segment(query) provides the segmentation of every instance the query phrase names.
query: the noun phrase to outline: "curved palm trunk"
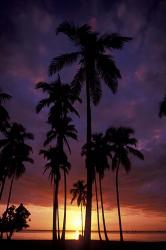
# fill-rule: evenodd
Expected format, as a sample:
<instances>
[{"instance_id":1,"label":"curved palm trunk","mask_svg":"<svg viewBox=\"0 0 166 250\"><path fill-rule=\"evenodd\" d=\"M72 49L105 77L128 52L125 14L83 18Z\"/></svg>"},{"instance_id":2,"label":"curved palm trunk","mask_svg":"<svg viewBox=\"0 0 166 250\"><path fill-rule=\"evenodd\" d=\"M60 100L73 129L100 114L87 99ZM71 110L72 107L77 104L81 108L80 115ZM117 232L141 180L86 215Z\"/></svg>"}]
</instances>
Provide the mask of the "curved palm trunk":
<instances>
[{"instance_id":1,"label":"curved palm trunk","mask_svg":"<svg viewBox=\"0 0 166 250\"><path fill-rule=\"evenodd\" d=\"M66 209L67 195L67 186L66 173L64 168L64 213L63 226L61 239L64 240L65 238L66 224Z\"/></svg>"},{"instance_id":2,"label":"curved palm trunk","mask_svg":"<svg viewBox=\"0 0 166 250\"><path fill-rule=\"evenodd\" d=\"M86 159L87 177L87 203L86 207L85 224L85 240L90 240L91 238L91 219L92 201L92 179L93 177L92 172L90 155L91 155L91 116L91 111L90 98L90 94L89 81L87 78L86 85L86 90L87 108L87 154Z\"/></svg>"},{"instance_id":3,"label":"curved palm trunk","mask_svg":"<svg viewBox=\"0 0 166 250\"><path fill-rule=\"evenodd\" d=\"M118 166L116 172L116 188L117 202L118 212L119 222L120 236L120 241L123 242L123 236L122 225L121 220L120 205L119 193L118 178L120 163L120 162L119 160Z\"/></svg>"},{"instance_id":4,"label":"curved palm trunk","mask_svg":"<svg viewBox=\"0 0 166 250\"><path fill-rule=\"evenodd\" d=\"M82 205L82 201L81 203L81 218L82 230L82 238L83 236L83 214Z\"/></svg>"},{"instance_id":5,"label":"curved palm trunk","mask_svg":"<svg viewBox=\"0 0 166 250\"><path fill-rule=\"evenodd\" d=\"M13 175L10 186L9 194L7 204L6 211L7 213L7 209L8 210L11 198L12 190L14 178L16 176Z\"/></svg>"},{"instance_id":6,"label":"curved palm trunk","mask_svg":"<svg viewBox=\"0 0 166 250\"><path fill-rule=\"evenodd\" d=\"M102 188L101 181L101 177L99 174L99 181L100 193L101 201L102 215L103 223L104 231L105 239L108 241L109 240L107 234L106 226L105 222L104 211L103 201Z\"/></svg>"},{"instance_id":7,"label":"curved palm trunk","mask_svg":"<svg viewBox=\"0 0 166 250\"><path fill-rule=\"evenodd\" d=\"M56 199L57 188L57 184L55 180L54 179L54 183L53 198L53 231L52 229L53 234L52 237L53 241L57 240L57 230L56 223L57 225L56 220L57 219L56 212L57 208Z\"/></svg>"},{"instance_id":8,"label":"curved palm trunk","mask_svg":"<svg viewBox=\"0 0 166 250\"><path fill-rule=\"evenodd\" d=\"M7 213L9 206L11 198L13 184L15 175L13 175L10 186L9 194L7 204L6 209L3 215L2 219L5 220L7 215ZM3 232L2 231L0 237L2 240L3 236Z\"/></svg>"},{"instance_id":9,"label":"curved palm trunk","mask_svg":"<svg viewBox=\"0 0 166 250\"><path fill-rule=\"evenodd\" d=\"M2 181L2 183L0 193L0 200L1 200L4 188L5 184L6 178L5 176Z\"/></svg>"},{"instance_id":10,"label":"curved palm trunk","mask_svg":"<svg viewBox=\"0 0 166 250\"><path fill-rule=\"evenodd\" d=\"M101 236L100 227L99 213L98 198L97 184L96 181L96 173L95 175L95 179L94 177L95 183L95 188L96 200L96 204L97 208L96 206L97 213L97 217L98 229L99 239L102 240Z\"/></svg>"}]
</instances>

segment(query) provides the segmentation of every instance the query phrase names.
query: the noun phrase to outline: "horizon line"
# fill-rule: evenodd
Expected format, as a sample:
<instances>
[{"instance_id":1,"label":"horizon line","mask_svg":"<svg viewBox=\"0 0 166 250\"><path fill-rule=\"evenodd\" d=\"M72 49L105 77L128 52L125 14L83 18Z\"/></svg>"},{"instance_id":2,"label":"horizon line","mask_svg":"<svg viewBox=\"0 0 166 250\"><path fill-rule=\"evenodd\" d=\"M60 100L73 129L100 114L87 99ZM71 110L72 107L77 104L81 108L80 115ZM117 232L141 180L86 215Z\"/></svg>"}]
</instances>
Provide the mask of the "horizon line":
<instances>
[{"instance_id":1,"label":"horizon line","mask_svg":"<svg viewBox=\"0 0 166 250\"><path fill-rule=\"evenodd\" d=\"M166 233L166 230L123 230L123 232L130 233L135 232L139 232L137 233L142 232L146 232L144 233L148 232L151 233L155 232L153 233L157 232ZM24 231L23 229L23 233L25 231L42 231L47 232L45 231L50 232L52 232L52 229L25 229ZM119 230L107 230L108 233L112 233L116 232L114 233L119 233ZM72 232L81 231L77 229L78 230L66 230L66 232ZM98 233L98 230L93 230L90 232L97 233ZM104 233L104 231L102 230L99 232ZM59 231L62 232L62 230Z\"/></svg>"}]
</instances>

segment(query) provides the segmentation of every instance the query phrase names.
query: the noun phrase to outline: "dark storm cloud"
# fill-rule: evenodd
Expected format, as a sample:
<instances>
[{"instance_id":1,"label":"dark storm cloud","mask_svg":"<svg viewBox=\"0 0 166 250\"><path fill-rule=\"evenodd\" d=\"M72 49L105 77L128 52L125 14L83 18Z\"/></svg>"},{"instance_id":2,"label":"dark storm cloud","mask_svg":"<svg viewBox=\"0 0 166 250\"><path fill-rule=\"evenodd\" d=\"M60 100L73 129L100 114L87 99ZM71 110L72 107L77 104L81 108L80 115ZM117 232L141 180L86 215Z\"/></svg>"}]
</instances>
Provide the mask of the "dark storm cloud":
<instances>
[{"instance_id":1,"label":"dark storm cloud","mask_svg":"<svg viewBox=\"0 0 166 250\"><path fill-rule=\"evenodd\" d=\"M13 119L21 122L31 131L35 134L35 141L33 142L35 163L33 167L27 167L27 175L15 184L15 193L13 197L13 201L25 200L30 203L51 206L51 190L46 176L42 176L44 162L42 158L37 155L42 144L46 129L45 123L46 117L46 111L37 116L35 112L35 105L42 96L38 91L34 90L35 83L41 80L47 79L47 68L51 58L66 51L70 51L73 49L71 45L63 35L55 36L55 27L65 19L70 19L78 23L91 23L95 30L105 32L112 31L133 37L133 41L122 50L113 53L123 77L119 84L119 89L117 95L112 95L110 90L103 88L103 97L100 104L92 109L93 125L94 131L102 131L111 126L130 126L135 129L139 144L145 155L145 162L139 162L132 158L132 172L128 175L122 172L120 187L123 206L130 206L164 213L166 184L164 179L166 168L165 164L166 160L165 154L166 146L166 120L158 118L159 103L166 91L165 77L166 51L165 19L166 5L165 1L135 1L131 0L121 1L101 1L97 0L89 1L52 1L21 1L17 0L13 1L8 0L1 3L0 13L1 17L0 26L1 33L0 38L0 70L1 74L0 84L4 90L12 94L13 98L7 106ZM85 111L85 102L79 107L81 119L74 119L79 132L79 143L71 143L73 151L71 158L72 168L68 181L69 190L74 181L85 176L84 160L80 158L81 145L85 142L86 116ZM112 185L108 189L110 181L108 175L104 184L106 206L110 207L109 203L110 199L114 201L111 208L115 207L114 176L110 177ZM75 70L73 66L72 70L66 70L62 78L70 81ZM33 195L27 197L27 189ZM19 193L20 185L23 187Z\"/></svg>"}]
</instances>

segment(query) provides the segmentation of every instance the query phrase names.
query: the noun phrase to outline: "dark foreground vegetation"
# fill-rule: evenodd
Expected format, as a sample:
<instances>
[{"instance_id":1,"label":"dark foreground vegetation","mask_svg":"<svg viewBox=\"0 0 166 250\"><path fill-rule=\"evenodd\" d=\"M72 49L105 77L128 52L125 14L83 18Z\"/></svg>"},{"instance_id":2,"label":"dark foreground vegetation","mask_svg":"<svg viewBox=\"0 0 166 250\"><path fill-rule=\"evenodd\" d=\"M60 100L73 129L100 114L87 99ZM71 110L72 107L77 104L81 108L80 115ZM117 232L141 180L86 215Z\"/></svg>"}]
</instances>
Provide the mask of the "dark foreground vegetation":
<instances>
[{"instance_id":1,"label":"dark foreground vegetation","mask_svg":"<svg viewBox=\"0 0 166 250\"><path fill-rule=\"evenodd\" d=\"M164 242L125 242L121 243L116 241L110 242L103 241L91 240L89 244L82 244L84 243L78 240L70 240L53 242L49 240L16 240L8 241L2 240L0 243L0 249L6 249L4 250L11 249L15 249L22 250L20 249L29 250L36 250L57 249L55 250L64 249L69 250L86 249L105 250L109 249L113 250L130 249L128 250L146 249L151 250L155 249L156 250L161 249L165 250L166 248L166 241Z\"/></svg>"}]
</instances>

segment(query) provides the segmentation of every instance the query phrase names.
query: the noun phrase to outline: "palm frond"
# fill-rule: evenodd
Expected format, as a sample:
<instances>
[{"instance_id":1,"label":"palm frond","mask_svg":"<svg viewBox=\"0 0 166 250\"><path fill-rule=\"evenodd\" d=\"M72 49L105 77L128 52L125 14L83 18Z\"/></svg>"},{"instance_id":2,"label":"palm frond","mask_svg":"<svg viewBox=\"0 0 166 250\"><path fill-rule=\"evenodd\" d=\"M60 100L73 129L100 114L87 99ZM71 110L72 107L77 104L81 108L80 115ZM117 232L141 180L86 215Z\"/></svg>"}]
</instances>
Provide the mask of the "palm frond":
<instances>
[{"instance_id":1,"label":"palm frond","mask_svg":"<svg viewBox=\"0 0 166 250\"><path fill-rule=\"evenodd\" d=\"M120 162L124 167L127 173L128 172L129 172L131 168L131 163L129 157L128 159L128 155L127 152L123 152L122 154L121 152L120 158Z\"/></svg>"},{"instance_id":2,"label":"palm frond","mask_svg":"<svg viewBox=\"0 0 166 250\"><path fill-rule=\"evenodd\" d=\"M99 54L98 58L97 59L97 68L99 76L103 79L106 84L112 91L114 94L117 90L118 84L118 79L122 78L119 70L116 66L114 61L113 60L109 55L103 54Z\"/></svg>"},{"instance_id":3,"label":"palm frond","mask_svg":"<svg viewBox=\"0 0 166 250\"><path fill-rule=\"evenodd\" d=\"M43 92L47 92L49 90L50 86L47 82L39 82L37 83L35 88L38 89L42 89Z\"/></svg>"},{"instance_id":4,"label":"palm frond","mask_svg":"<svg viewBox=\"0 0 166 250\"><path fill-rule=\"evenodd\" d=\"M132 147L128 146L127 147L128 151L135 156L143 160L144 160L144 155L138 150Z\"/></svg>"},{"instance_id":5,"label":"palm frond","mask_svg":"<svg viewBox=\"0 0 166 250\"><path fill-rule=\"evenodd\" d=\"M67 53L54 58L49 66L49 75L51 76L59 71L65 66L71 65L72 63L76 62L79 56L80 56L80 52L74 52L70 53Z\"/></svg>"},{"instance_id":6,"label":"palm frond","mask_svg":"<svg viewBox=\"0 0 166 250\"><path fill-rule=\"evenodd\" d=\"M12 96L6 93L0 92L0 105L3 101L4 103L7 99L8 100L12 98Z\"/></svg>"},{"instance_id":7,"label":"palm frond","mask_svg":"<svg viewBox=\"0 0 166 250\"><path fill-rule=\"evenodd\" d=\"M38 113L44 108L49 106L50 104L50 99L49 98L45 98L45 99L40 100L36 107L36 113Z\"/></svg>"},{"instance_id":8,"label":"palm frond","mask_svg":"<svg viewBox=\"0 0 166 250\"><path fill-rule=\"evenodd\" d=\"M160 101L160 105L159 116L160 118L164 116L166 116L166 96L161 103Z\"/></svg>"},{"instance_id":9,"label":"palm frond","mask_svg":"<svg viewBox=\"0 0 166 250\"><path fill-rule=\"evenodd\" d=\"M122 49L125 43L130 41L133 39L130 37L122 36L117 33L107 34L107 33L100 36L99 41L99 43L106 48L121 49Z\"/></svg>"},{"instance_id":10,"label":"palm frond","mask_svg":"<svg viewBox=\"0 0 166 250\"><path fill-rule=\"evenodd\" d=\"M81 45L86 39L87 35L91 34L91 27L89 25L85 24L81 26L77 26L73 23L71 22L65 21L59 25L56 31L56 34L61 33L65 34L75 45Z\"/></svg>"},{"instance_id":11,"label":"palm frond","mask_svg":"<svg viewBox=\"0 0 166 250\"><path fill-rule=\"evenodd\" d=\"M85 69L82 67L81 66L75 75L73 81L71 82L71 86L75 94L79 96L81 91L82 86L86 78L85 75Z\"/></svg>"}]
</instances>

